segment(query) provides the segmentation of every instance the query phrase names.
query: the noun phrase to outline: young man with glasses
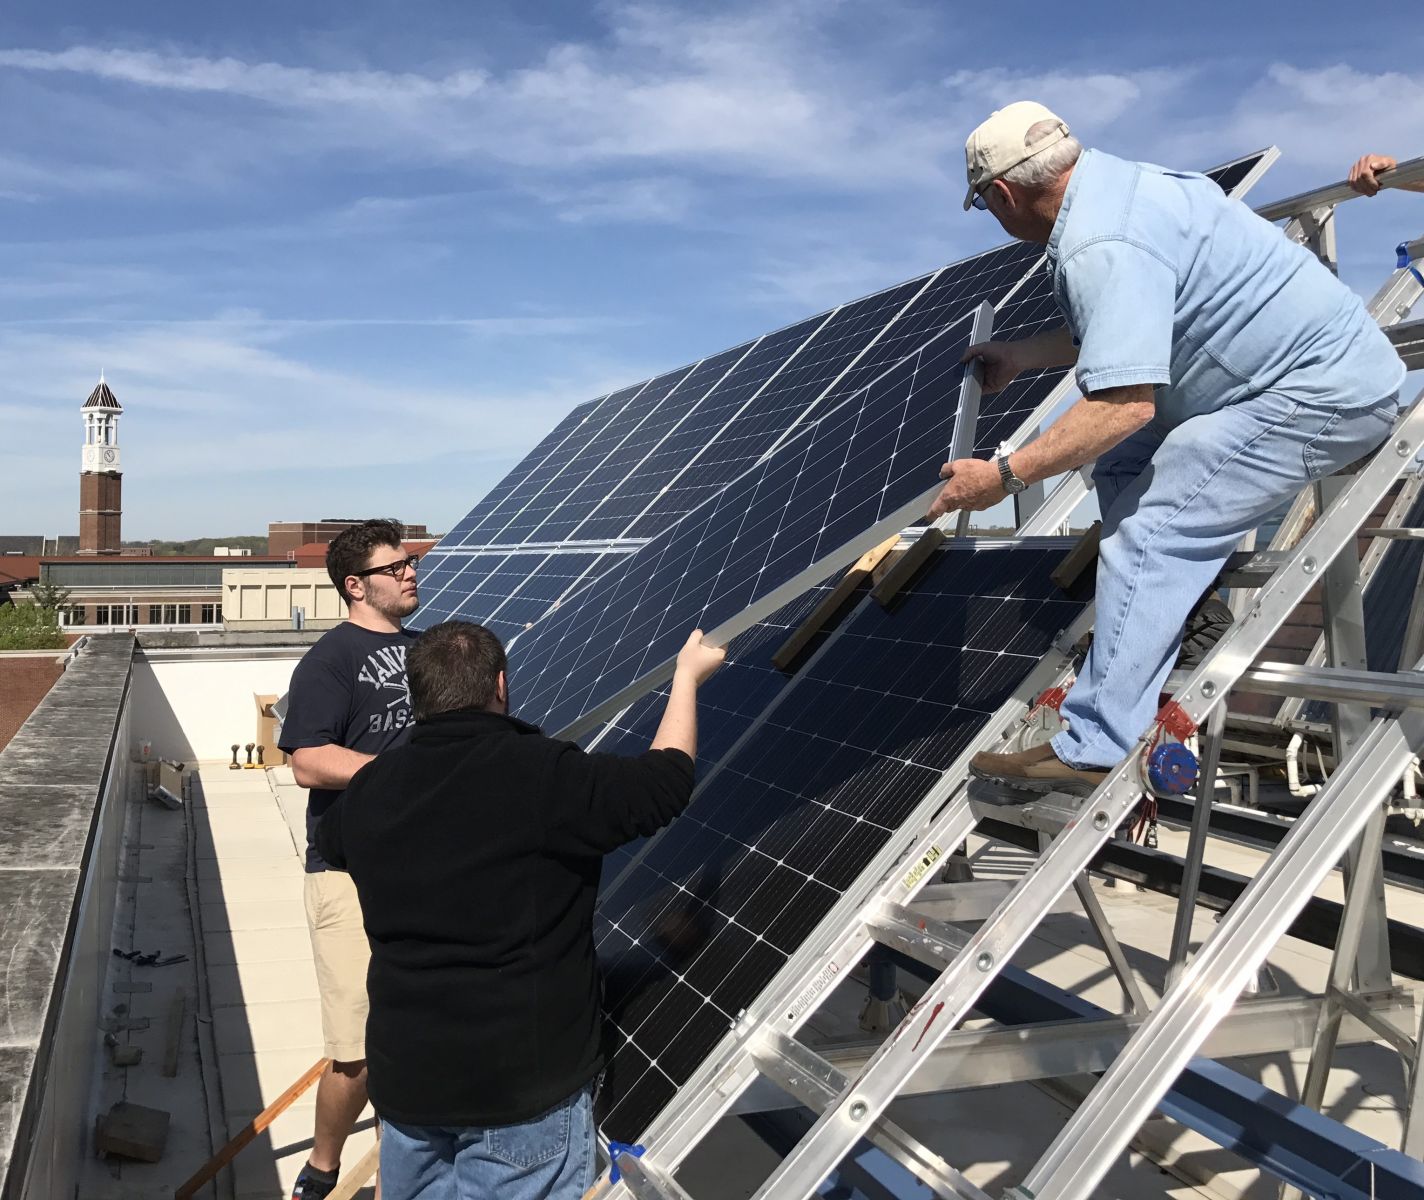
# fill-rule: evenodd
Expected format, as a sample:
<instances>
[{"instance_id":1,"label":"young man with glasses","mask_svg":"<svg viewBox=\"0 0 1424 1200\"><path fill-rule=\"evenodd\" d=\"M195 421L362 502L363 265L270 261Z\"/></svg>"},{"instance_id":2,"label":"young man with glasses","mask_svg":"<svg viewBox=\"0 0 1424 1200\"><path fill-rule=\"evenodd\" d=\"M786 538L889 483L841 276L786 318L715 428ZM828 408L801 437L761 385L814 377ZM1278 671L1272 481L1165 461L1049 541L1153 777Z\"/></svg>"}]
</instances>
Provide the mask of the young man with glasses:
<instances>
[{"instance_id":1,"label":"young man with glasses","mask_svg":"<svg viewBox=\"0 0 1424 1200\"><path fill-rule=\"evenodd\" d=\"M356 892L349 875L329 868L315 848L315 830L322 816L342 795L355 773L380 754L404 742L413 723L406 671L406 652L415 637L401 626L417 607L416 557L402 548L402 525L390 520L368 520L343 531L329 545L326 559L329 576L348 607L348 620L327 632L306 654L293 674L279 747L290 755L296 784L308 788L305 901L320 995L325 1055L333 1061L318 1083L313 1148L294 1188L293 1200L317 1200L335 1189L343 1145L367 1102L365 1036L367 1012L366 979L369 951Z\"/></svg>"}]
</instances>

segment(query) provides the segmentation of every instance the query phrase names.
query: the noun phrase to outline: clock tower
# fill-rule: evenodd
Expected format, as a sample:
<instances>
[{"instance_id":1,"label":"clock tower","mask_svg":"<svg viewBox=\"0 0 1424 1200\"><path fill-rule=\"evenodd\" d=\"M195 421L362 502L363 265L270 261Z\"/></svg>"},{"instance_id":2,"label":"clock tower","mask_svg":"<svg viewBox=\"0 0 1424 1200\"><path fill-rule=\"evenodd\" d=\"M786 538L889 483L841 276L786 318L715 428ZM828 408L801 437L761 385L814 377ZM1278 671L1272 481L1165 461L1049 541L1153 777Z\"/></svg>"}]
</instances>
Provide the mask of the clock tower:
<instances>
[{"instance_id":1,"label":"clock tower","mask_svg":"<svg viewBox=\"0 0 1424 1200\"><path fill-rule=\"evenodd\" d=\"M85 437L82 453L79 554L88 555L116 555L120 553L121 497L122 476L117 431L118 421L123 409L101 375L101 379L81 409L84 421Z\"/></svg>"}]
</instances>

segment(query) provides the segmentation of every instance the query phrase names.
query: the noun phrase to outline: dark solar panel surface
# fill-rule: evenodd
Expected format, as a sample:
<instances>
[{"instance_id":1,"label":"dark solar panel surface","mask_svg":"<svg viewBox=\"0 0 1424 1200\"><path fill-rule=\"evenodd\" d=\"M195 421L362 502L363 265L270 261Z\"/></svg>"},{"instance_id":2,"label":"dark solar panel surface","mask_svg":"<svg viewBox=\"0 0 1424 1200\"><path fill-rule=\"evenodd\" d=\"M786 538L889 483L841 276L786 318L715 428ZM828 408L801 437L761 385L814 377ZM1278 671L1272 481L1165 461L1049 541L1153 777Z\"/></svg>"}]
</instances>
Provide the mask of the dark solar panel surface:
<instances>
[{"instance_id":1,"label":"dark solar panel surface","mask_svg":"<svg viewBox=\"0 0 1424 1200\"><path fill-rule=\"evenodd\" d=\"M603 1129L616 1139L634 1141L863 868L1080 610L1047 579L1063 552L1026 548L970 550L943 551L892 612L867 604L831 639L820 658L802 672L770 714L699 790L690 807L613 886L600 902L595 922L611 1032L611 1059L601 1103ZM753 688L754 663L727 666L720 686L732 695L744 676Z\"/></svg>"},{"instance_id":2,"label":"dark solar panel surface","mask_svg":"<svg viewBox=\"0 0 1424 1200\"><path fill-rule=\"evenodd\" d=\"M811 589L734 639L728 647L727 662L699 691L697 777L701 780L720 761L756 718L784 689L792 677L776 669L771 660L776 651L818 605L838 577ZM659 723L669 694L664 686L640 698L614 720L595 748L600 751L636 755L649 748ZM644 843L631 843L606 857L602 879L607 886ZM824 632L809 642L798 657L798 663L814 652L824 638ZM852 598L840 612L845 613L855 602ZM511 677L513 686L518 686L517 677Z\"/></svg>"},{"instance_id":3,"label":"dark solar panel surface","mask_svg":"<svg viewBox=\"0 0 1424 1200\"><path fill-rule=\"evenodd\" d=\"M682 456L688 464L627 532L632 537L652 537L717 493L756 462L797 422L811 417L825 405L817 403L825 392L870 345L902 308L924 288L926 280L921 278L844 306L822 322L773 377L748 394L737 410L736 417L705 447L690 446L685 438L672 450L674 457Z\"/></svg>"},{"instance_id":4,"label":"dark solar panel surface","mask_svg":"<svg viewBox=\"0 0 1424 1200\"><path fill-rule=\"evenodd\" d=\"M554 604L585 577L597 574L605 565L599 560L616 556L563 550L553 553L523 551L516 553L488 552L465 556L454 554L443 556L429 575L422 579L421 629L452 617L483 624L507 642L546 614Z\"/></svg>"},{"instance_id":5,"label":"dark solar panel surface","mask_svg":"<svg viewBox=\"0 0 1424 1200\"><path fill-rule=\"evenodd\" d=\"M953 436L969 323L968 312L958 323L790 439L777 454L746 473L668 531L604 575L566 609L544 621L512 647L511 658L523 677L525 709L550 730L560 730L662 667L690 628L716 629L807 572L845 563L884 535L877 524L914 520L913 507L933 486ZM993 253L960 264L958 270L974 282L961 292L967 311L981 299L1001 300L1024 275L1022 256Z\"/></svg>"},{"instance_id":6,"label":"dark solar panel surface","mask_svg":"<svg viewBox=\"0 0 1424 1200\"><path fill-rule=\"evenodd\" d=\"M441 547L484 544L496 540L493 536L548 484L617 412L628 396L621 392L617 397L607 396L578 407L442 539Z\"/></svg>"}]
</instances>

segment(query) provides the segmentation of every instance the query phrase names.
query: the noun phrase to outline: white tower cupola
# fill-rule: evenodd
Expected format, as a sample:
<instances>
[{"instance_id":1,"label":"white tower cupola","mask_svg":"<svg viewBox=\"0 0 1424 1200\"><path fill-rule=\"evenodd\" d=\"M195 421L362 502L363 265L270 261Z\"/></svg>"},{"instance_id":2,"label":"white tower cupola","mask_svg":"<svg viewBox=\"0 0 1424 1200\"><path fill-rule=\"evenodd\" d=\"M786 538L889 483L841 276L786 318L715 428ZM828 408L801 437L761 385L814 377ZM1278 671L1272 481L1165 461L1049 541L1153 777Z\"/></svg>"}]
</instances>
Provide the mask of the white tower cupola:
<instances>
[{"instance_id":1,"label":"white tower cupola","mask_svg":"<svg viewBox=\"0 0 1424 1200\"><path fill-rule=\"evenodd\" d=\"M85 430L85 439L82 451L82 471L86 473L117 473L121 470L117 427L123 409L101 375L101 380L82 407Z\"/></svg>"}]
</instances>

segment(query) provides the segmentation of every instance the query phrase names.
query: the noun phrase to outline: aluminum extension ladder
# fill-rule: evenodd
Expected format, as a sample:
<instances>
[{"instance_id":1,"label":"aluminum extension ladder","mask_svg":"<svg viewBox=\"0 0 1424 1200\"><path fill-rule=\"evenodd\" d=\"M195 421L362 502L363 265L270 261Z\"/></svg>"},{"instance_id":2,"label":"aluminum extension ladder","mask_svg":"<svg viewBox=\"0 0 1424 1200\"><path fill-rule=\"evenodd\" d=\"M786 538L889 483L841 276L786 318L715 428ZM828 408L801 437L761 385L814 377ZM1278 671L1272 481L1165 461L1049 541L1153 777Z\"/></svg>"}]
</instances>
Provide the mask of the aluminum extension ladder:
<instances>
[{"instance_id":1,"label":"aluminum extension ladder","mask_svg":"<svg viewBox=\"0 0 1424 1200\"><path fill-rule=\"evenodd\" d=\"M1144 794L1144 760L1155 742L1156 726L1084 803L1076 820L1067 825L982 926L970 936L906 907L946 854L971 834L977 821L964 786L963 757L936 791L948 801L896 862L878 858L864 877L881 880L867 893L849 893L644 1133L644 1155L618 1154L619 1182L594 1191L610 1200L629 1194L641 1200L692 1200L673 1177L681 1162L745 1088L762 1075L821 1115L755 1194L754 1200L805 1200L862 1137L890 1152L940 1195L985 1199L961 1174L882 1116L942 1038L965 1018L987 986L1130 814ZM1332 561L1346 546L1424 441L1423 394L1400 419L1388 440L1356 474L1343 477L1335 499L1258 590L1255 601L1194 670L1159 715L1158 724L1183 737L1203 724ZM850 1080L793 1036L841 975L877 941L939 968L941 973L854 1079ZM1356 786L1374 798L1351 803L1345 816L1317 802L1316 818L1292 832L1292 856L1331 864L1339 854L1341 831L1357 817L1362 824L1395 760L1424 733L1413 716L1379 723L1322 797ZM1158 1030L1192 1022L1172 1019L1221 971L1239 972L1242 956L1229 949L1198 955L1171 995L1181 997L1170 1010L1161 1005L1113 1067L1151 1081L1141 1089L1149 1107L1177 1076L1154 1055L1127 1052ZM1302 906L1318 883L1278 870L1261 887L1272 889L1257 906L1298 890ZM1274 941L1244 913L1231 924L1262 956ZM1138 1127L1120 1121L1110 1132L1127 1138ZM1095 1158L1097 1142L1084 1137L1080 1156ZM975 750L1000 732L991 724ZM1027 1183L1015 1200L1036 1195Z\"/></svg>"}]
</instances>

